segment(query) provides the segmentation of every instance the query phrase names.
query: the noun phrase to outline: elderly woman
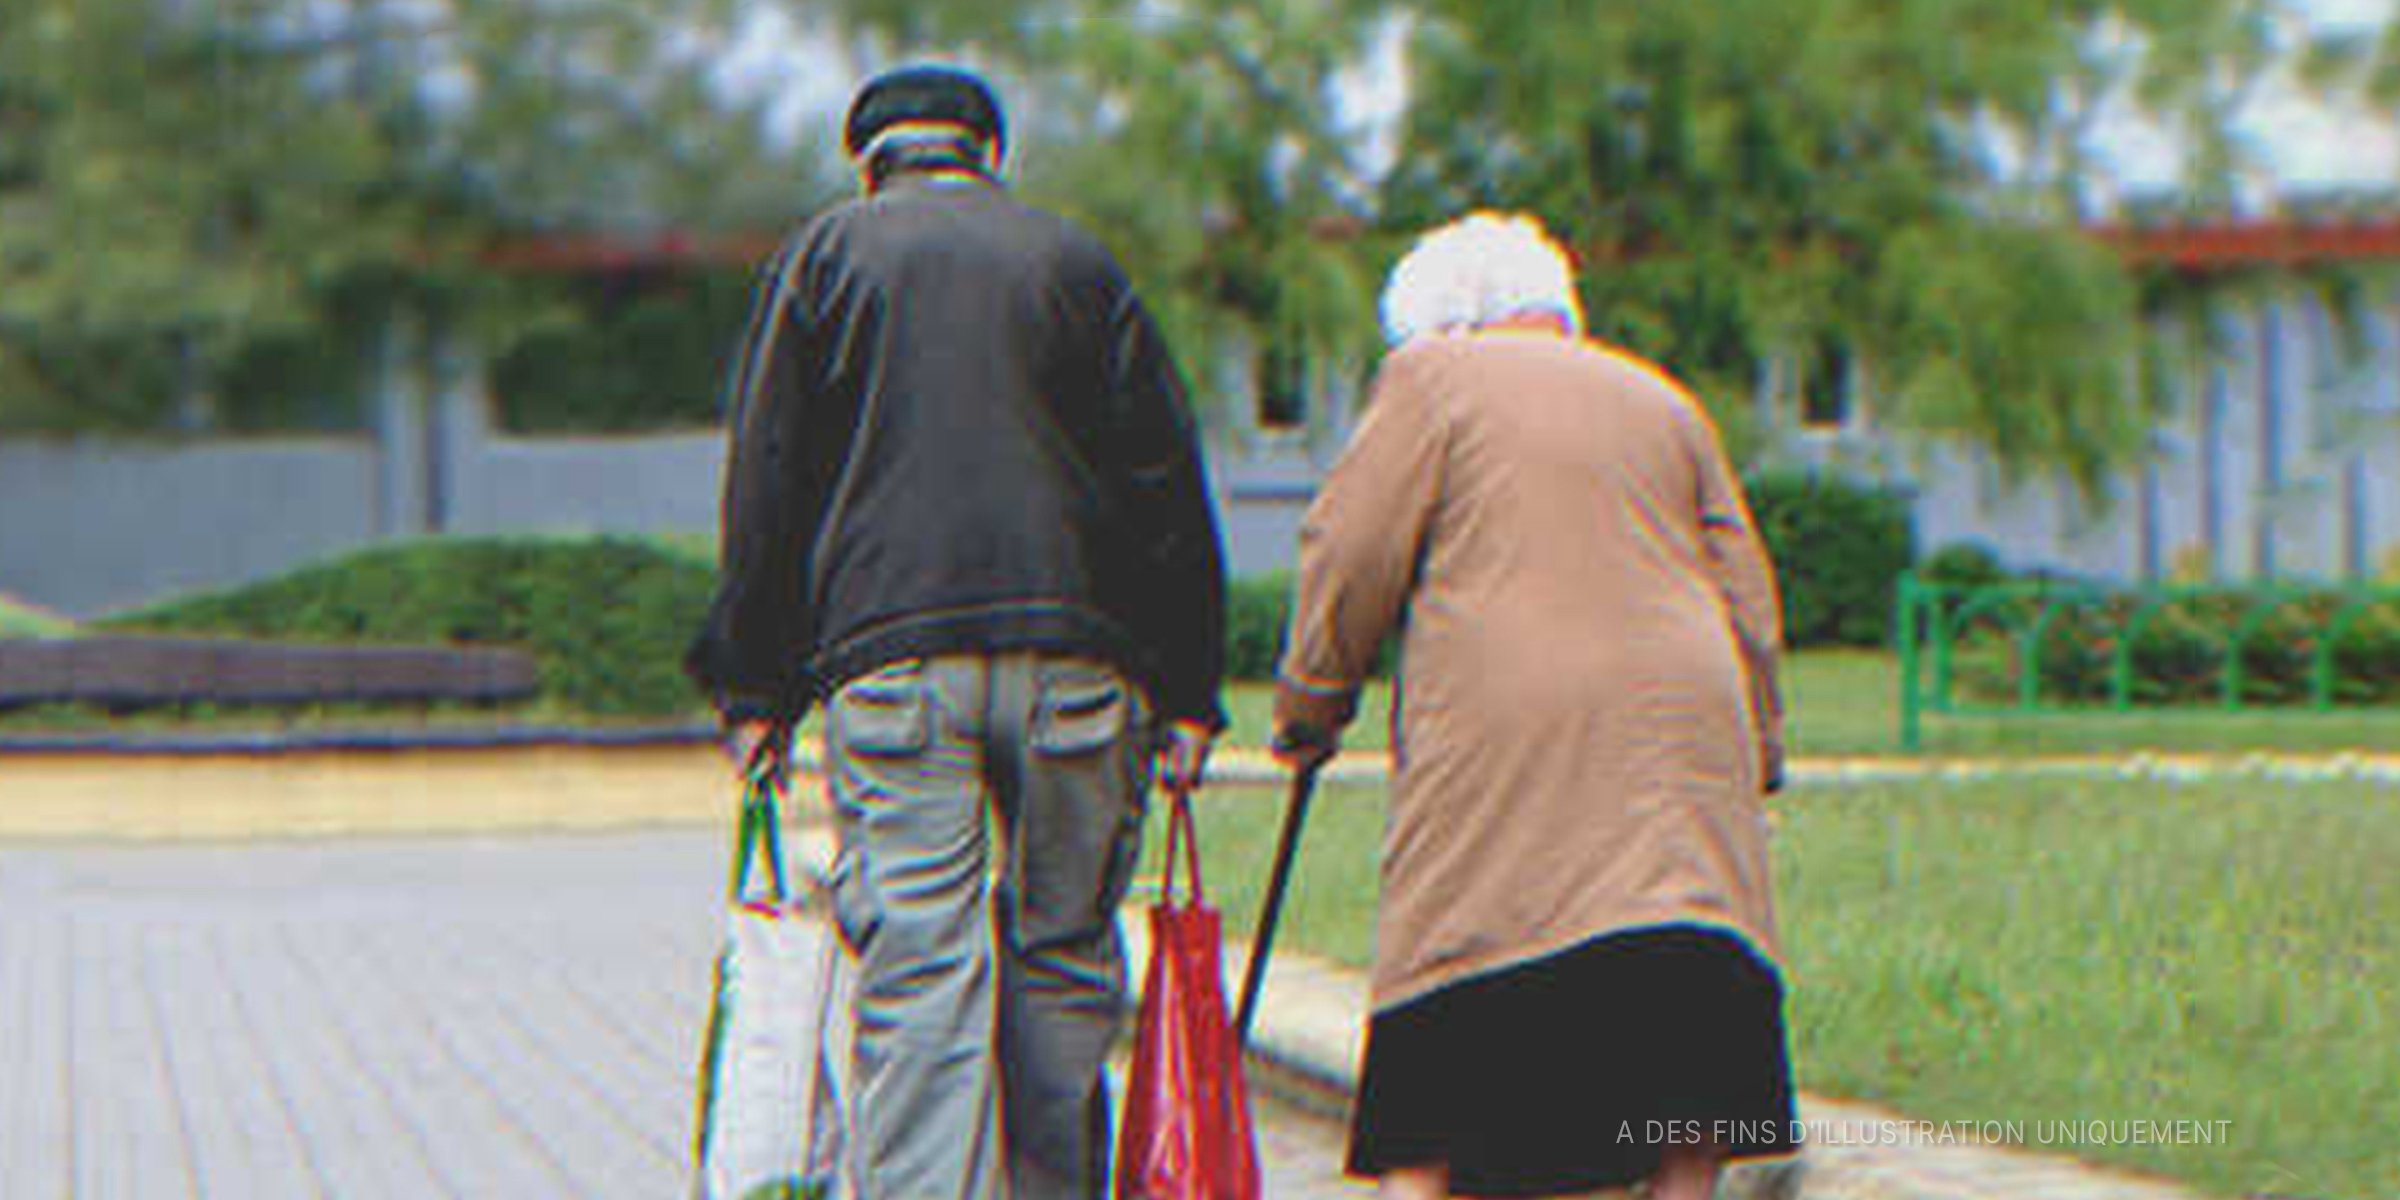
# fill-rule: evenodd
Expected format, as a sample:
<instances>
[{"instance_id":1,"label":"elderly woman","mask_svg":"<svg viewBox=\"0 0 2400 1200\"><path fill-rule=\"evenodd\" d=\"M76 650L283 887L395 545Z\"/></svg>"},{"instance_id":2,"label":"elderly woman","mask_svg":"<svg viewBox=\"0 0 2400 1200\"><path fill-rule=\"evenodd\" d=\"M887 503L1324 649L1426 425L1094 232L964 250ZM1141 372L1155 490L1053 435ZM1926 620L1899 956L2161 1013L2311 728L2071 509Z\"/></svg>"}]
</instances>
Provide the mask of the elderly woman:
<instances>
[{"instance_id":1,"label":"elderly woman","mask_svg":"<svg viewBox=\"0 0 2400 1200\"><path fill-rule=\"evenodd\" d=\"M1568 260L1532 220L1479 214L1427 235L1395 269L1381 303L1392 343L1361 425L1303 523L1297 601L1277 696L1278 749L1293 764L1326 758L1387 635L1400 632L1403 655L1373 983L1374 1007L1351 1132L1350 1171L1380 1177L1386 1197L1570 1195L1647 1180L1652 1200L1706 1198L1725 1159L1792 1152L1792 1105L1761 796L1781 786L1776 587L1736 479L1703 407L1656 366L1584 338Z\"/></svg>"}]
</instances>

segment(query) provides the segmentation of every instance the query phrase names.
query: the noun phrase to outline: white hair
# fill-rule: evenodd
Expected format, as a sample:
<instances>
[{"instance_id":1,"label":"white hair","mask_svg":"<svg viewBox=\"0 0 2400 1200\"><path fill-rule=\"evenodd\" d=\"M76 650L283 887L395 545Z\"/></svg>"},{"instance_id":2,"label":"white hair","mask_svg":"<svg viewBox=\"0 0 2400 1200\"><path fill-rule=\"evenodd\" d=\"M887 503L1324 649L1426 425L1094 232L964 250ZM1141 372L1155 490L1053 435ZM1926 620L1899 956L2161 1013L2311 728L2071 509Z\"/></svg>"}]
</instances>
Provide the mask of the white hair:
<instances>
[{"instance_id":1,"label":"white hair","mask_svg":"<svg viewBox=\"0 0 2400 1200\"><path fill-rule=\"evenodd\" d=\"M1565 320L1571 332L1581 334L1583 321L1570 259L1533 216L1478 211L1425 233L1394 267L1380 299L1381 319L1388 344L1395 347L1414 337L1437 331L1468 329L1519 315L1555 315Z\"/></svg>"}]
</instances>

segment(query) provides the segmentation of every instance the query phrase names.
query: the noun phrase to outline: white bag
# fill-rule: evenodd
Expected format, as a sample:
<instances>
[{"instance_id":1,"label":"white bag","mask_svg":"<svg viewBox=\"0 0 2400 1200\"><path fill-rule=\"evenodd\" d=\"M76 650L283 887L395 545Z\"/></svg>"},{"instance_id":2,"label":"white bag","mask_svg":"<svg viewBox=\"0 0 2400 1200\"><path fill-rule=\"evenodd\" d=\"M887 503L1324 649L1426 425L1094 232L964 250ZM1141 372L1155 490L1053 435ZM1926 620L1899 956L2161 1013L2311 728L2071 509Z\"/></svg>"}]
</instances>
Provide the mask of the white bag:
<instances>
[{"instance_id":1,"label":"white bag","mask_svg":"<svg viewBox=\"0 0 2400 1200\"><path fill-rule=\"evenodd\" d=\"M845 1185L843 1122L852 1036L849 953L824 922L791 898L785 883L774 785L764 778L751 783L739 825L727 936L719 956L700 1079L697 1194L700 1200L825 1200L857 1194ZM768 890L753 895L748 884L754 849L764 849Z\"/></svg>"}]
</instances>

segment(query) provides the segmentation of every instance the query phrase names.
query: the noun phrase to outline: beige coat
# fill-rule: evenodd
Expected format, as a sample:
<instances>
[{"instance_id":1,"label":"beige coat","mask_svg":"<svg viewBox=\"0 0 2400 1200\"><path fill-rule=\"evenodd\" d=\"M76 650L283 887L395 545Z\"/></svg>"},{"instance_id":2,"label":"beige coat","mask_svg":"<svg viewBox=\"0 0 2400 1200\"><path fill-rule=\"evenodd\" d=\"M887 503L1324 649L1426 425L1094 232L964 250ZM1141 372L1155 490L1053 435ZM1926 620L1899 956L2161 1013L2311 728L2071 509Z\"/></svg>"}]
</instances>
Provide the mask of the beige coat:
<instances>
[{"instance_id":1,"label":"beige coat","mask_svg":"<svg viewBox=\"0 0 2400 1200\"><path fill-rule=\"evenodd\" d=\"M1776 957L1762 789L1781 769L1778 603L1770 567L1714 428L1697 402L1654 366L1599 345L1541 332L1496 331L1419 338L1387 359L1360 427L1304 520L1295 614L1278 692L1278 718L1331 727L1347 721L1380 642L1404 625L1396 775L1383 855L1374 988L1378 1008L1616 930L1692 921L1736 931L1770 959Z\"/></svg>"}]
</instances>

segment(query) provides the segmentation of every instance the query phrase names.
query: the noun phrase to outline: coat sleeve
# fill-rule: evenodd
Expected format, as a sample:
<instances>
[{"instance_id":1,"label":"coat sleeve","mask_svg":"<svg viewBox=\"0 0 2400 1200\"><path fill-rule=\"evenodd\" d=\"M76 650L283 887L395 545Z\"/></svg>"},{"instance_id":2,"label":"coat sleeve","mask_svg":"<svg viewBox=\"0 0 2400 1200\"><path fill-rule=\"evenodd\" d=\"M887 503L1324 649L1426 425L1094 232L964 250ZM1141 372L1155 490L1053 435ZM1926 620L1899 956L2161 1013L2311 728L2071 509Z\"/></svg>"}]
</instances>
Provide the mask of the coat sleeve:
<instances>
[{"instance_id":1,"label":"coat sleeve","mask_svg":"<svg viewBox=\"0 0 2400 1200\"><path fill-rule=\"evenodd\" d=\"M1225 655L1225 576L1220 533L1209 492L1197 430L1179 373L1153 319L1131 289L1112 268L1109 276L1108 391L1117 438L1107 458L1118 476L1112 491L1124 507L1132 562L1124 609L1112 615L1127 626L1150 670L1159 716L1221 731L1227 722L1220 701Z\"/></svg>"},{"instance_id":2,"label":"coat sleeve","mask_svg":"<svg viewBox=\"0 0 2400 1200\"><path fill-rule=\"evenodd\" d=\"M1355 715L1357 694L1386 638L1395 630L1411 592L1442 487L1446 432L1424 365L1404 352L1388 359L1373 386L1363 420L1304 517L1299 537L1299 574L1285 653L1278 670L1276 720L1279 727L1299 726L1335 733Z\"/></svg>"},{"instance_id":3,"label":"coat sleeve","mask_svg":"<svg viewBox=\"0 0 2400 1200\"><path fill-rule=\"evenodd\" d=\"M1694 401L1686 428L1700 479L1698 510L1709 567L1726 605L1747 676L1763 779L1769 791L1781 789L1784 770L1784 715L1779 676L1782 636L1781 605L1773 568L1743 492L1713 425Z\"/></svg>"},{"instance_id":4,"label":"coat sleeve","mask_svg":"<svg viewBox=\"0 0 2400 1200\"><path fill-rule=\"evenodd\" d=\"M684 658L686 669L727 720L798 719L811 693L805 665L814 627L807 583L813 533L830 489L835 463L826 443L837 423L826 420L815 376L811 306L805 300L811 257L797 238L760 270L750 317L727 381L728 445L723 478L718 591L702 628Z\"/></svg>"}]
</instances>

